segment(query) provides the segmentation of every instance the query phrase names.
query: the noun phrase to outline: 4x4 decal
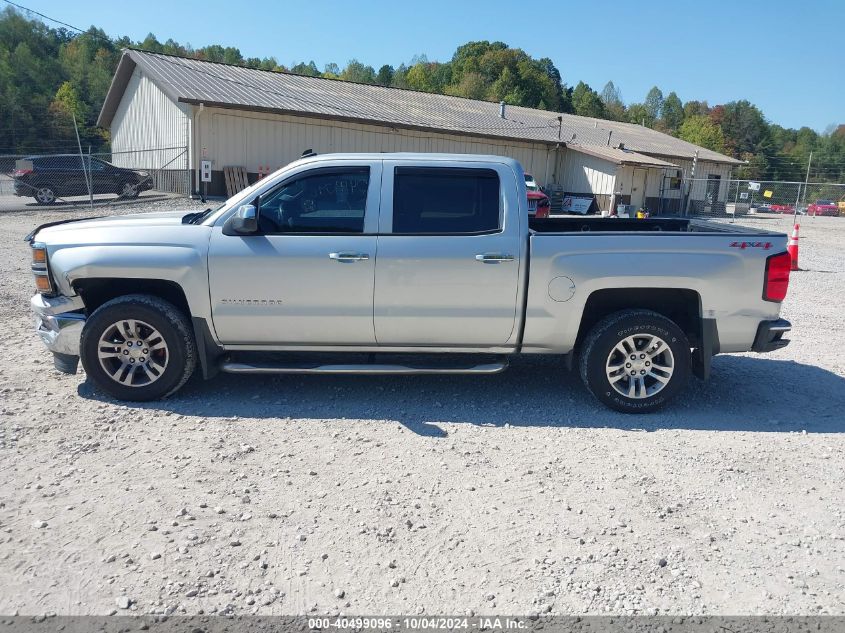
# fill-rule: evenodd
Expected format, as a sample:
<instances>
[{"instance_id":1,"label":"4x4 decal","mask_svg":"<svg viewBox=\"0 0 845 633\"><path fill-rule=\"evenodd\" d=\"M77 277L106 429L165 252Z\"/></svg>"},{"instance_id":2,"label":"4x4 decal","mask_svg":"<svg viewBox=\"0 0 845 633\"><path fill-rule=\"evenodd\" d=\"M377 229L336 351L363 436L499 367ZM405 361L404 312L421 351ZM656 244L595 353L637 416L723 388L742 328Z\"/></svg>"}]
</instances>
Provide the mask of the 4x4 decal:
<instances>
[{"instance_id":1,"label":"4x4 decal","mask_svg":"<svg viewBox=\"0 0 845 633\"><path fill-rule=\"evenodd\" d=\"M750 248L761 248L765 250L772 248L773 244L770 242L761 242L763 241L756 242L738 241L730 243L730 247L743 249Z\"/></svg>"}]
</instances>

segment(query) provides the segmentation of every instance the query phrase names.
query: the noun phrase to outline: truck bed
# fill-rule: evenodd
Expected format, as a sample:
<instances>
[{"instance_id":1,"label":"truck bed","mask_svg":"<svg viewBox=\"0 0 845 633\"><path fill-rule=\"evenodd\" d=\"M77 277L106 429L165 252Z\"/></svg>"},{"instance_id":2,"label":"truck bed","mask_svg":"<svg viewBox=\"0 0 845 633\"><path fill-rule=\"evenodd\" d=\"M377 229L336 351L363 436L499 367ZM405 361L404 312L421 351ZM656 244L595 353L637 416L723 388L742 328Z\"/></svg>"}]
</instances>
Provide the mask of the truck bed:
<instances>
[{"instance_id":1,"label":"truck bed","mask_svg":"<svg viewBox=\"0 0 845 633\"><path fill-rule=\"evenodd\" d=\"M591 295L613 289L623 289L621 308L638 308L642 299L677 288L691 293L704 318L718 320L721 352L750 350L760 321L778 318L779 304L764 300L762 293L766 261L769 256L785 251L787 235L733 224L683 218L626 219L593 217L562 217L530 220L528 246L530 261L522 350L543 353L567 353L577 339L582 314L591 312L587 302Z\"/></svg>"},{"instance_id":2,"label":"truck bed","mask_svg":"<svg viewBox=\"0 0 845 633\"><path fill-rule=\"evenodd\" d=\"M649 233L653 232L694 233L727 233L759 235L779 235L779 233L760 229L754 229L734 224L721 223L705 220L671 217L660 217L644 219L628 218L614 218L595 216L565 216L567 217L529 218L529 228L531 232L538 234L587 232L624 232Z\"/></svg>"}]
</instances>

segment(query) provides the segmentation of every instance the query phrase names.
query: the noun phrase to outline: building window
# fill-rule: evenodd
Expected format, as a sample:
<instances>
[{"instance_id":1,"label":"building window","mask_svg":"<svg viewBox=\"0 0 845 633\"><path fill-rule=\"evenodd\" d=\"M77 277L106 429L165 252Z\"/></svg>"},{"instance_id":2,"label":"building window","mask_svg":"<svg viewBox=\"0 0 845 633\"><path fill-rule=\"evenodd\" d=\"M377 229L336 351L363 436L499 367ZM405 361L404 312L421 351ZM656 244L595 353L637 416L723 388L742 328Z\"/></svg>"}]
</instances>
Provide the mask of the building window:
<instances>
[{"instance_id":1,"label":"building window","mask_svg":"<svg viewBox=\"0 0 845 633\"><path fill-rule=\"evenodd\" d=\"M682 179L680 170L676 170L674 174L669 177L669 183L668 190L679 190L681 187L681 183Z\"/></svg>"},{"instance_id":2,"label":"building window","mask_svg":"<svg viewBox=\"0 0 845 633\"><path fill-rule=\"evenodd\" d=\"M498 173L490 169L397 167L395 171L393 210L393 233L412 234L467 234L491 232L500 229L500 190Z\"/></svg>"}]
</instances>

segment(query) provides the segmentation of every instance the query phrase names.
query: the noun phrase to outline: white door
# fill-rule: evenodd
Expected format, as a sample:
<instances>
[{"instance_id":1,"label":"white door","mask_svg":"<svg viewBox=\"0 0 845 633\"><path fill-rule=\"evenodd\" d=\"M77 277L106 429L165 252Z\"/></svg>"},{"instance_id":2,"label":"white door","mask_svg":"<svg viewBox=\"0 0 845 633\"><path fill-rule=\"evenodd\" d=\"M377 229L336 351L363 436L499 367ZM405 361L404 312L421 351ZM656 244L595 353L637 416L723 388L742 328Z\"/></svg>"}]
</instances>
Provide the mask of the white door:
<instances>
[{"instance_id":1,"label":"white door","mask_svg":"<svg viewBox=\"0 0 845 633\"><path fill-rule=\"evenodd\" d=\"M384 346L434 346L491 347L507 345L514 338L520 265L520 210L509 208L518 204L514 197L505 199L502 179L509 178L508 191L514 191L515 177L512 171L503 166L469 163L444 163L443 167L418 167L398 161L385 161L384 165L374 304L374 320L377 343Z\"/></svg>"},{"instance_id":2,"label":"white door","mask_svg":"<svg viewBox=\"0 0 845 633\"><path fill-rule=\"evenodd\" d=\"M647 176L647 170L643 169L634 169L633 172L631 198L631 204L637 209L643 208L645 204L645 199Z\"/></svg>"}]
</instances>

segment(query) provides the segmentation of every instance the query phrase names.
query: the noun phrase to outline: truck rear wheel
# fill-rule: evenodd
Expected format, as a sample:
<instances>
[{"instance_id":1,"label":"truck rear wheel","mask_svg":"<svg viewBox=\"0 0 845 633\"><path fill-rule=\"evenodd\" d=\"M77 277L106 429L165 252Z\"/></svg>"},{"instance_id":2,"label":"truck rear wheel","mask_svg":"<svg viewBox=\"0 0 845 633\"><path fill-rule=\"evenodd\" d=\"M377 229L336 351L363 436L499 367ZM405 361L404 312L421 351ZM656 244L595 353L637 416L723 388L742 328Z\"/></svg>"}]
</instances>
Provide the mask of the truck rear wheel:
<instances>
[{"instance_id":1,"label":"truck rear wheel","mask_svg":"<svg viewBox=\"0 0 845 633\"><path fill-rule=\"evenodd\" d=\"M192 374L196 363L196 347L189 321L185 314L169 302L150 295L133 294L116 298L98 307L87 320L82 334L81 347L81 360L86 373L99 388L120 400L147 401L162 398L178 390Z\"/></svg>"},{"instance_id":2,"label":"truck rear wheel","mask_svg":"<svg viewBox=\"0 0 845 633\"><path fill-rule=\"evenodd\" d=\"M689 342L680 327L668 318L649 310L627 310L610 315L594 326L584 341L580 357L580 373L587 388L595 397L610 408L627 413L646 413L664 406L683 388L689 378L691 363Z\"/></svg>"}]
</instances>

